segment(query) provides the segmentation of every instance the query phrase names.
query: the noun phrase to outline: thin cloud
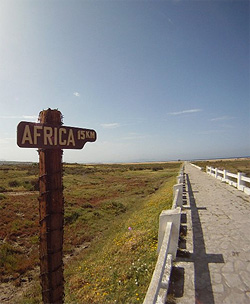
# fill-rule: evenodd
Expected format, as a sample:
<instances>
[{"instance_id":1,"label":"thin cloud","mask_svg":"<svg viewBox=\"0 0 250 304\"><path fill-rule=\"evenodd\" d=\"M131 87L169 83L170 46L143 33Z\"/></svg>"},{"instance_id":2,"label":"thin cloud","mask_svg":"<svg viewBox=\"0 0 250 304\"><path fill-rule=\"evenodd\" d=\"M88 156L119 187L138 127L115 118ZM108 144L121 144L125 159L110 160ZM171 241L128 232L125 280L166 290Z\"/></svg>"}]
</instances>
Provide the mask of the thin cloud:
<instances>
[{"instance_id":1,"label":"thin cloud","mask_svg":"<svg viewBox=\"0 0 250 304\"><path fill-rule=\"evenodd\" d=\"M36 120L38 119L38 115L23 115L21 116L0 116L0 119L25 119Z\"/></svg>"},{"instance_id":2,"label":"thin cloud","mask_svg":"<svg viewBox=\"0 0 250 304\"><path fill-rule=\"evenodd\" d=\"M220 130L208 130L196 132L195 134L200 135L208 135L213 134L222 133L226 132L226 130L222 130L222 129Z\"/></svg>"},{"instance_id":3,"label":"thin cloud","mask_svg":"<svg viewBox=\"0 0 250 304\"><path fill-rule=\"evenodd\" d=\"M185 110L177 112L175 112L167 113L170 115L179 115L188 114L200 112L203 110L199 109L191 109L189 110Z\"/></svg>"},{"instance_id":4,"label":"thin cloud","mask_svg":"<svg viewBox=\"0 0 250 304\"><path fill-rule=\"evenodd\" d=\"M140 134L136 133L129 133L128 136L123 137L123 140L135 140L144 139L148 136Z\"/></svg>"},{"instance_id":5,"label":"thin cloud","mask_svg":"<svg viewBox=\"0 0 250 304\"><path fill-rule=\"evenodd\" d=\"M173 25L174 24L171 18L168 18L168 22Z\"/></svg>"},{"instance_id":6,"label":"thin cloud","mask_svg":"<svg viewBox=\"0 0 250 304\"><path fill-rule=\"evenodd\" d=\"M103 123L105 124L101 124L101 128L102 127L106 129L110 129L117 128L121 125L118 123Z\"/></svg>"},{"instance_id":7,"label":"thin cloud","mask_svg":"<svg viewBox=\"0 0 250 304\"><path fill-rule=\"evenodd\" d=\"M38 119L38 115L24 116L26 115L22 116L24 119L32 119L35 120L33 119L37 120Z\"/></svg>"},{"instance_id":8,"label":"thin cloud","mask_svg":"<svg viewBox=\"0 0 250 304\"><path fill-rule=\"evenodd\" d=\"M24 118L22 116L0 116L0 119L17 119Z\"/></svg>"},{"instance_id":9,"label":"thin cloud","mask_svg":"<svg viewBox=\"0 0 250 304\"><path fill-rule=\"evenodd\" d=\"M73 95L77 97L80 97L80 93L78 92L74 92Z\"/></svg>"},{"instance_id":10,"label":"thin cloud","mask_svg":"<svg viewBox=\"0 0 250 304\"><path fill-rule=\"evenodd\" d=\"M224 116L220 116L222 117L218 117L210 119L210 121L222 121L234 119L236 117Z\"/></svg>"}]
</instances>

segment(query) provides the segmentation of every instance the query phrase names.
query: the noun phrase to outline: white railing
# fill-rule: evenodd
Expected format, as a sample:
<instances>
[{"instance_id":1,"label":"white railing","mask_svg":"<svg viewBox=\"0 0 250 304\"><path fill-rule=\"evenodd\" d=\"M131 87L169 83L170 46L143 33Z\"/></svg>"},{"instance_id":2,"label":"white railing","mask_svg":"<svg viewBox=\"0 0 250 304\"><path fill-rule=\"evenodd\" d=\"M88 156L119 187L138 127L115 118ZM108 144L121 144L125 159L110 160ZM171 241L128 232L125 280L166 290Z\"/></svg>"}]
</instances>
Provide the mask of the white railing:
<instances>
[{"instance_id":1,"label":"white railing","mask_svg":"<svg viewBox=\"0 0 250 304\"><path fill-rule=\"evenodd\" d=\"M202 167L200 167L192 163L190 163L192 166L200 170L202 170Z\"/></svg>"},{"instance_id":2,"label":"white railing","mask_svg":"<svg viewBox=\"0 0 250 304\"><path fill-rule=\"evenodd\" d=\"M244 192L249 195L250 195L250 178L246 177L244 173L239 172L236 174L231 173L226 170L220 170L220 169L207 166L206 169L207 174L208 174L222 181L222 182L226 182L231 185Z\"/></svg>"},{"instance_id":3,"label":"white railing","mask_svg":"<svg viewBox=\"0 0 250 304\"><path fill-rule=\"evenodd\" d=\"M178 177L177 178L177 184L173 187L174 195L173 205L171 210L163 210L160 215L159 222L158 245L158 257L154 272L146 295L143 304L164 304L166 300L173 260L175 260L178 246L179 235L181 218L181 209L183 202L183 188L185 180L184 173L184 169L182 168Z\"/></svg>"}]
</instances>

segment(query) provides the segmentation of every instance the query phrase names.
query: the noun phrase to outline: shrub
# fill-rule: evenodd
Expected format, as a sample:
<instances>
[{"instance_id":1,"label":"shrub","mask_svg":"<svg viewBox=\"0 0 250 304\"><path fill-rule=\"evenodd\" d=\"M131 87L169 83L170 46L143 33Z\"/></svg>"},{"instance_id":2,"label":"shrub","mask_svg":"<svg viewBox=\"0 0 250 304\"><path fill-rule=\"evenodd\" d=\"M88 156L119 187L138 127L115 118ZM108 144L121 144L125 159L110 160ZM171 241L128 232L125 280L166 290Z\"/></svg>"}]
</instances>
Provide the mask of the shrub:
<instances>
[{"instance_id":1,"label":"shrub","mask_svg":"<svg viewBox=\"0 0 250 304\"><path fill-rule=\"evenodd\" d=\"M0 246L0 269L3 268L2 271L3 272L15 270L17 263L17 254L18 256L21 252L18 249L7 243L5 243Z\"/></svg>"},{"instance_id":2,"label":"shrub","mask_svg":"<svg viewBox=\"0 0 250 304\"><path fill-rule=\"evenodd\" d=\"M77 211L74 211L70 213L65 215L64 219L65 225L67 224L71 224L75 222L78 218L80 215L80 214L79 210L75 210Z\"/></svg>"},{"instance_id":3,"label":"shrub","mask_svg":"<svg viewBox=\"0 0 250 304\"><path fill-rule=\"evenodd\" d=\"M94 207L89 203L85 203L81 206L84 210L86 207L86 209L90 208L90 209Z\"/></svg>"},{"instance_id":4,"label":"shrub","mask_svg":"<svg viewBox=\"0 0 250 304\"><path fill-rule=\"evenodd\" d=\"M5 187L1 186L0 187L0 194L2 192L6 192L7 191Z\"/></svg>"},{"instance_id":5,"label":"shrub","mask_svg":"<svg viewBox=\"0 0 250 304\"><path fill-rule=\"evenodd\" d=\"M116 215L118 215L122 213L125 213L127 209L125 205L123 203L116 201L111 201L110 203L110 201L106 203L103 207L105 209L112 212Z\"/></svg>"},{"instance_id":6,"label":"shrub","mask_svg":"<svg viewBox=\"0 0 250 304\"><path fill-rule=\"evenodd\" d=\"M31 185L33 186L33 191L39 191L39 179L36 179L31 181Z\"/></svg>"},{"instance_id":7,"label":"shrub","mask_svg":"<svg viewBox=\"0 0 250 304\"><path fill-rule=\"evenodd\" d=\"M0 200L2 200L6 198L6 196L4 194L0 193Z\"/></svg>"},{"instance_id":8,"label":"shrub","mask_svg":"<svg viewBox=\"0 0 250 304\"><path fill-rule=\"evenodd\" d=\"M14 181L10 181L9 184L10 187L17 187L21 184L16 180L12 180Z\"/></svg>"},{"instance_id":9,"label":"shrub","mask_svg":"<svg viewBox=\"0 0 250 304\"><path fill-rule=\"evenodd\" d=\"M153 166L152 171L156 171L163 170L165 168L161 167L154 167Z\"/></svg>"}]
</instances>

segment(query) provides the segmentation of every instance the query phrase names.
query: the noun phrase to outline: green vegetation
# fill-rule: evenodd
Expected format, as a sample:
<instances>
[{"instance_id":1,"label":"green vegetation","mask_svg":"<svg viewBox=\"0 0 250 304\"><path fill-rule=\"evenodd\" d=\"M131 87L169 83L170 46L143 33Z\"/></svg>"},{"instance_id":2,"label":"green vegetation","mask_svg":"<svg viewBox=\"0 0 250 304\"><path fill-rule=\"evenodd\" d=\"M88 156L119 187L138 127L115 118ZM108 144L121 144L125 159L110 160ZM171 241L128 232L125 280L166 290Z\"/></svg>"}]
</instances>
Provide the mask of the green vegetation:
<instances>
[{"instance_id":1,"label":"green vegetation","mask_svg":"<svg viewBox=\"0 0 250 304\"><path fill-rule=\"evenodd\" d=\"M3 193L0 193L0 200L4 200L6 197Z\"/></svg>"},{"instance_id":2,"label":"green vegetation","mask_svg":"<svg viewBox=\"0 0 250 304\"><path fill-rule=\"evenodd\" d=\"M172 189L181 164L177 163L109 165L90 165L64 164L64 191L65 203L64 252L66 256L65 263L65 302L74 304L81 303L142 303L154 269L157 257L156 252L158 233L158 218L161 211L170 207L172 203ZM38 165L16 165L0 166L0 281L4 282L10 279L17 285L21 284L21 278L26 275L27 271L38 265L39 220L38 201L37 183L38 177ZM202 162L195 162L199 167L209 165L234 172L241 171L249 175L249 159L233 161L229 160ZM30 287L24 294L22 299L17 299L15 303L41 303L41 293L38 274L30 283Z\"/></svg>"},{"instance_id":3,"label":"green vegetation","mask_svg":"<svg viewBox=\"0 0 250 304\"><path fill-rule=\"evenodd\" d=\"M39 190L38 179L38 164L26 165L28 164L18 164L14 165L0 165L0 193L4 192L37 191Z\"/></svg>"},{"instance_id":4,"label":"green vegetation","mask_svg":"<svg viewBox=\"0 0 250 304\"><path fill-rule=\"evenodd\" d=\"M220 160L198 161L192 162L195 164L203 168L204 172L206 170L206 166L209 166L223 170L225 169L232 173L243 172L244 174L245 172L247 177L250 177L250 158L248 158L244 159Z\"/></svg>"},{"instance_id":5,"label":"green vegetation","mask_svg":"<svg viewBox=\"0 0 250 304\"><path fill-rule=\"evenodd\" d=\"M65 262L65 303L141 303L151 278L157 257L156 252L158 233L158 218L161 211L170 207L172 203L172 188L180 167L180 163L153 163L151 164L102 165L91 165L64 164L64 187L65 207L64 252L66 256L75 256ZM38 177L38 167L34 165L19 167L15 165L14 169L9 168L8 172L0 171L1 186L8 191L4 193L4 198L0 200L1 217L0 226L0 247L2 251L1 260L0 279L4 280L11 275L18 278L27 270L35 267L38 263L38 192L28 192L23 186L25 181L30 182ZM26 291L24 299L18 299L18 303L41 303L39 281L34 279L30 290ZM13 261L6 261L6 245L8 249L8 256L13 257ZM76 248L88 247L76 254ZM16 262L17 257L24 266L20 267ZM11 180L18 183L9 185ZM16 253L13 248L20 248Z\"/></svg>"},{"instance_id":6,"label":"green vegetation","mask_svg":"<svg viewBox=\"0 0 250 304\"><path fill-rule=\"evenodd\" d=\"M32 265L31 264L27 259L23 259L23 249L19 246L15 244L15 246L8 243L3 243L0 247L0 269L2 273L3 270L7 273L8 273L12 274L11 278L13 279L17 279L20 275L24 273L28 270L32 269Z\"/></svg>"},{"instance_id":7,"label":"green vegetation","mask_svg":"<svg viewBox=\"0 0 250 304\"><path fill-rule=\"evenodd\" d=\"M172 187L175 182L175 179L179 165L175 170L168 172L165 171L164 182L160 179L156 178L155 174L159 174L154 170L141 172L140 181L142 182L145 178L152 179L152 184L139 189L142 191L131 191L131 194L126 193L126 199L122 197L117 201L108 200L101 206L99 219L105 218L110 220L98 238L94 240L92 246L83 252L79 258L70 267L66 267L66 303L141 303L144 297L154 269L157 257L156 252L158 233L158 218L161 211L170 207L172 203ZM128 181L133 181L138 183L138 172L133 171L134 179L131 172L126 173L129 177Z\"/></svg>"}]
</instances>

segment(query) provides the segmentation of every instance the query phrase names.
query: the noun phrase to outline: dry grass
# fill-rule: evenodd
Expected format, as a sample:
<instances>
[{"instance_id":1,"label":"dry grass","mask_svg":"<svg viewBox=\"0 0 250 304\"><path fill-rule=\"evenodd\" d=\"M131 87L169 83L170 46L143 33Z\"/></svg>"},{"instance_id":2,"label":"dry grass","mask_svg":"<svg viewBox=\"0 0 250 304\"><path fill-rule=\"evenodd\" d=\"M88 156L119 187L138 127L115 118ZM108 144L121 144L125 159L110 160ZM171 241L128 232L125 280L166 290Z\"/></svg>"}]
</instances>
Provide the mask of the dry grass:
<instances>
[{"instance_id":1,"label":"dry grass","mask_svg":"<svg viewBox=\"0 0 250 304\"><path fill-rule=\"evenodd\" d=\"M250 158L245 158L243 159L238 159L216 160L198 161L192 162L195 164L203 168L204 171L206 167L207 166L211 166L218 169L222 170L226 169L232 173L242 172L247 174L245 175L248 177L250 177Z\"/></svg>"},{"instance_id":2,"label":"dry grass","mask_svg":"<svg viewBox=\"0 0 250 304\"><path fill-rule=\"evenodd\" d=\"M76 258L65 266L66 292L66 303L139 303L145 294L155 264L159 213L172 203L172 188L181 163L162 163L157 164L100 165L96 166L72 165L64 164L65 223L64 236L64 251L67 255L75 253L75 249L87 244L88 248L83 250ZM35 267L38 263L38 192L31 191L27 193L28 188L24 185L30 185L38 176L38 169L36 165L15 166L0 171L0 185L2 189L0 200L1 219L0 224L0 275L2 282L10 279L19 280L25 274L27 270ZM17 303L40 303L40 290L38 281L34 288L26 292L26 296Z\"/></svg>"}]
</instances>

